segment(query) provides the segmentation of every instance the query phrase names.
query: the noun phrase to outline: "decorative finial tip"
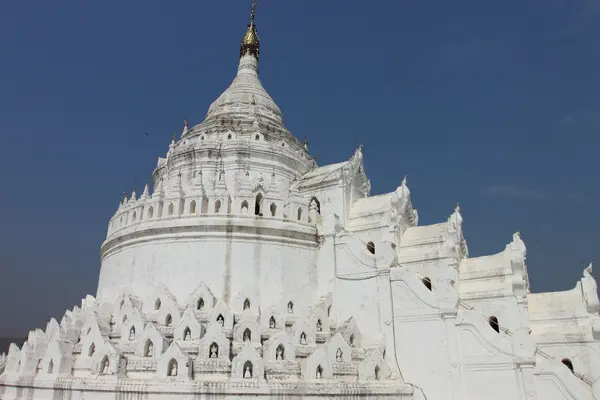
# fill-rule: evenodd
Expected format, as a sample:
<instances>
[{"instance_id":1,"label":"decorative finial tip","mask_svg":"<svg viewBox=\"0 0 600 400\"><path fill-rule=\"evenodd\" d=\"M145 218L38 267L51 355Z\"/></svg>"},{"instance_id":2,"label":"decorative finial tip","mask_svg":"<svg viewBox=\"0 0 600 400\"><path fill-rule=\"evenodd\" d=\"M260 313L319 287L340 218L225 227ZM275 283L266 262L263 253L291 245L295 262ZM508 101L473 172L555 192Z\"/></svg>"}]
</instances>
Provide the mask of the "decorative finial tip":
<instances>
[{"instance_id":1,"label":"decorative finial tip","mask_svg":"<svg viewBox=\"0 0 600 400\"><path fill-rule=\"evenodd\" d=\"M257 0L253 0L252 6L252 10L251 14L250 23L241 43L240 54L240 58L248 54L255 56L258 60L260 53L260 47L258 35L255 24L255 11L258 4Z\"/></svg>"},{"instance_id":2,"label":"decorative finial tip","mask_svg":"<svg viewBox=\"0 0 600 400\"><path fill-rule=\"evenodd\" d=\"M456 212L460 212L460 204L461 203L457 202L455 209Z\"/></svg>"},{"instance_id":3,"label":"decorative finial tip","mask_svg":"<svg viewBox=\"0 0 600 400\"><path fill-rule=\"evenodd\" d=\"M186 116L184 119L184 127L188 127L188 120Z\"/></svg>"},{"instance_id":4,"label":"decorative finial tip","mask_svg":"<svg viewBox=\"0 0 600 400\"><path fill-rule=\"evenodd\" d=\"M405 175L402 181L402 186L407 186L407 176Z\"/></svg>"},{"instance_id":5,"label":"decorative finial tip","mask_svg":"<svg viewBox=\"0 0 600 400\"><path fill-rule=\"evenodd\" d=\"M252 5L251 18L251 22L252 26L254 24L255 16L256 7L258 4L259 3L255 0L253 0Z\"/></svg>"}]
</instances>

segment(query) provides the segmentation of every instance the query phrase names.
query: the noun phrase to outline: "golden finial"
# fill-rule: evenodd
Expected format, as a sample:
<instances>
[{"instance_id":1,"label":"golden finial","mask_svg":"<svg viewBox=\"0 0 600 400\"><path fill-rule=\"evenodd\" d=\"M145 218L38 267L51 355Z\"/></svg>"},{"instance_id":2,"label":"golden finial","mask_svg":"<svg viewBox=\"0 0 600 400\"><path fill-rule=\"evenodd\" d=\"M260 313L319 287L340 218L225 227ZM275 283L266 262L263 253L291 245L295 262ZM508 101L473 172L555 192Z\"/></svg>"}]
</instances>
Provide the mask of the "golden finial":
<instances>
[{"instance_id":1,"label":"golden finial","mask_svg":"<svg viewBox=\"0 0 600 400\"><path fill-rule=\"evenodd\" d=\"M246 34L244 36L241 43L240 54L240 58L247 54L254 55L258 60L259 56L259 39L256 28L255 21L255 15L256 7L259 3L255 0L253 0L252 5L251 17Z\"/></svg>"}]
</instances>

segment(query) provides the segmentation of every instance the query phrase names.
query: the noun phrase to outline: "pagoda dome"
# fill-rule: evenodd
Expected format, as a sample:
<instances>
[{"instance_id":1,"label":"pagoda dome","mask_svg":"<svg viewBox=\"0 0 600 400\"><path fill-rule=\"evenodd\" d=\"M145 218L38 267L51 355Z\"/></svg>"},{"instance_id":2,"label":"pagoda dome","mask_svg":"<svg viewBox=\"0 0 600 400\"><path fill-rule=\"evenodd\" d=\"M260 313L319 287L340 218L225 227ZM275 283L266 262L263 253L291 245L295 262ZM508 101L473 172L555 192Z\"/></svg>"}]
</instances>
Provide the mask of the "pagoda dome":
<instances>
[{"instance_id":1,"label":"pagoda dome","mask_svg":"<svg viewBox=\"0 0 600 400\"><path fill-rule=\"evenodd\" d=\"M223 117L230 117L234 115L241 117L247 116L265 118L281 128L284 128L283 118L280 109L264 88L258 76L258 60L254 55L246 54L241 57L237 75L231 84L211 105L206 116L206 121Z\"/></svg>"},{"instance_id":2,"label":"pagoda dome","mask_svg":"<svg viewBox=\"0 0 600 400\"><path fill-rule=\"evenodd\" d=\"M260 55L260 42L255 21L255 9L256 3L253 3L252 13L249 24L240 44L240 61L237 74L232 83L211 105L206 116L206 121L234 118L239 119L245 119L249 116L253 120L262 119L279 130L285 130L281 112L279 108L263 87L258 75L258 62Z\"/></svg>"}]
</instances>

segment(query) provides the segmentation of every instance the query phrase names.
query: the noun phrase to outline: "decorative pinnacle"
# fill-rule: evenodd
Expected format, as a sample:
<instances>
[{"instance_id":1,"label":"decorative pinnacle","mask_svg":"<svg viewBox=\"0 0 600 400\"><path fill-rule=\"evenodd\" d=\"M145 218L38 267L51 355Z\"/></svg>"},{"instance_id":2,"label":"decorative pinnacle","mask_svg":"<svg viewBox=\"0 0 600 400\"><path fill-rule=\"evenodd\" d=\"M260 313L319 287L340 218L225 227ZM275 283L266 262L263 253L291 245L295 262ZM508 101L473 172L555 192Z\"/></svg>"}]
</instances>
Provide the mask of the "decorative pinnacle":
<instances>
[{"instance_id":1,"label":"decorative pinnacle","mask_svg":"<svg viewBox=\"0 0 600 400\"><path fill-rule=\"evenodd\" d=\"M255 13L256 7L258 4L259 3L255 0L253 0L252 4L251 19L251 25L254 25L255 17Z\"/></svg>"},{"instance_id":2,"label":"decorative pinnacle","mask_svg":"<svg viewBox=\"0 0 600 400\"><path fill-rule=\"evenodd\" d=\"M187 129L188 125L188 121L187 116L184 120L184 127L186 127Z\"/></svg>"},{"instance_id":3,"label":"decorative pinnacle","mask_svg":"<svg viewBox=\"0 0 600 400\"><path fill-rule=\"evenodd\" d=\"M253 0L252 7L250 23L246 32L242 40L240 50L240 58L248 54L254 56L258 59L259 58L260 48L259 39L256 28L255 21L255 11L258 4L257 0Z\"/></svg>"}]
</instances>

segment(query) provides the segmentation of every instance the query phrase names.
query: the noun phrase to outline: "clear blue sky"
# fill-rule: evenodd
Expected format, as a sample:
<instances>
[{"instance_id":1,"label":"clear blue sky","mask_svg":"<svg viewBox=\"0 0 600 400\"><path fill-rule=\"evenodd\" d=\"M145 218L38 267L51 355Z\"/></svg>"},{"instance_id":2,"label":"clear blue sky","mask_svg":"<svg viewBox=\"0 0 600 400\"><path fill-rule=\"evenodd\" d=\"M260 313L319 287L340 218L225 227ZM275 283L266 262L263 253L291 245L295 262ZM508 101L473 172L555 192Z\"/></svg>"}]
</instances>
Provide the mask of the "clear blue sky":
<instances>
[{"instance_id":1,"label":"clear blue sky","mask_svg":"<svg viewBox=\"0 0 600 400\"><path fill-rule=\"evenodd\" d=\"M600 262L597 159L600 125L600 0L417 1L413 0L282 1L264 0L256 16L262 42L261 81L282 109L287 126L298 138L309 137L311 151L321 165L350 158L357 143L364 144L366 168L376 194L394 190L406 174L422 225L445 221L460 200L469 248L473 257L501 251L519 229L528 248L528 264L533 291L572 289L590 259ZM5 1L0 17L0 129L2 141L2 188L0 195L0 335L25 335L29 328L44 327L50 316L60 317L87 293L95 294L99 268L99 248L122 192L149 181L157 157L165 154L171 134L180 131L184 117L199 124L211 102L227 87L236 72L239 43L248 20L250 0L204 1L37 1Z\"/></svg>"}]
</instances>

